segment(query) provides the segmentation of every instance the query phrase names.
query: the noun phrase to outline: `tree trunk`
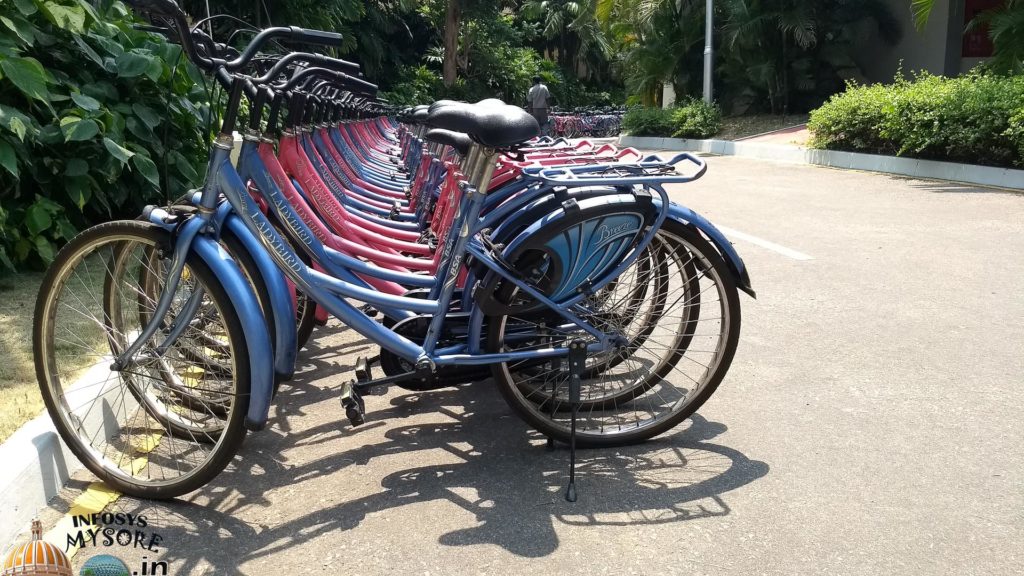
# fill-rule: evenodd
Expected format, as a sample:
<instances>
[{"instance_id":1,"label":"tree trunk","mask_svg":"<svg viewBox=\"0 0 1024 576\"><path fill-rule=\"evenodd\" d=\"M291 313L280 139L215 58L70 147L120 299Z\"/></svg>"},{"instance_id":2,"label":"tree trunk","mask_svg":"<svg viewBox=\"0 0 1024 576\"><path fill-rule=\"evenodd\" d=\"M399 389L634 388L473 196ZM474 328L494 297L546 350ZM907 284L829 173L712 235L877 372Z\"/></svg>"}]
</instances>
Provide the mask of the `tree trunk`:
<instances>
[{"instance_id":1,"label":"tree trunk","mask_svg":"<svg viewBox=\"0 0 1024 576\"><path fill-rule=\"evenodd\" d=\"M457 53L460 19L460 0L448 0L444 30L444 55L442 69L442 74L444 86L449 88L454 85L457 75Z\"/></svg>"}]
</instances>

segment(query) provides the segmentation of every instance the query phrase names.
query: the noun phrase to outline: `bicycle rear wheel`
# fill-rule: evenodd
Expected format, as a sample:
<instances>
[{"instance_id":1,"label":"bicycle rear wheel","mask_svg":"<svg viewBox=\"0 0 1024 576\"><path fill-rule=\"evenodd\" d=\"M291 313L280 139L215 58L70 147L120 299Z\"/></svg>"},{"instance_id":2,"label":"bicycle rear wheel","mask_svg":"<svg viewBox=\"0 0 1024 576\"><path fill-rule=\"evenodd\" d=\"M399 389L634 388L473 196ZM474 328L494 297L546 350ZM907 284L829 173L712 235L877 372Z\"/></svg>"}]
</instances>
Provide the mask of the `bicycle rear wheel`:
<instances>
[{"instance_id":1,"label":"bicycle rear wheel","mask_svg":"<svg viewBox=\"0 0 1024 576\"><path fill-rule=\"evenodd\" d=\"M97 226L83 232L61 250L45 276L35 310L33 342L37 377L46 407L62 439L89 470L113 488L130 495L145 498L171 498L199 488L220 473L234 455L245 435L243 420L248 407L250 379L246 338L228 296L210 269L195 254L187 257L183 278L176 291L168 324L185 323L183 338L193 342L208 340L231 370L211 370L172 343L160 354L157 348L166 338L166 330L159 330L122 369L113 369L113 359L135 341L157 305L147 283L158 273L151 268L169 252L169 234L158 227L139 221L118 221ZM177 316L191 297L204 299L201 323L194 318Z\"/></svg>"},{"instance_id":2,"label":"bicycle rear wheel","mask_svg":"<svg viewBox=\"0 0 1024 576\"><path fill-rule=\"evenodd\" d=\"M584 318L612 333L622 315L619 332L626 336L626 345L613 356L619 362L609 362L608 353L595 355L584 376L577 426L577 441L584 445L607 446L639 442L671 429L698 409L716 389L730 366L737 345L740 325L740 308L734 278L719 254L699 234L678 223L667 221L658 232L656 252L659 285L653 279L645 301L654 303L649 312L642 312L643 322L639 332L627 322L636 317L636 309L623 315L598 304ZM528 360L495 364L492 368L494 379L507 402L526 421L546 435L563 441L569 439L568 374L561 364ZM544 317L507 316L489 317L488 349L493 353L564 347L575 338L593 342L593 338L571 325L553 327L549 313Z\"/></svg>"}]
</instances>

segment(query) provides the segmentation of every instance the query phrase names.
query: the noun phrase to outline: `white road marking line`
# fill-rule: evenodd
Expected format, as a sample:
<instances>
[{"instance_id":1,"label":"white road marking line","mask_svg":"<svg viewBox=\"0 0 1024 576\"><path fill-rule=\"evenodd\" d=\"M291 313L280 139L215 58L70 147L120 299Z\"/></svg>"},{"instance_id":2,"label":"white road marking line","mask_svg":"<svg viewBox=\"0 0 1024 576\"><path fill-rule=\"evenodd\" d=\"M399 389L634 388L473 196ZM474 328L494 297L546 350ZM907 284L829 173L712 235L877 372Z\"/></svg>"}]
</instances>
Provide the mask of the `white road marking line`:
<instances>
[{"instance_id":1,"label":"white road marking line","mask_svg":"<svg viewBox=\"0 0 1024 576\"><path fill-rule=\"evenodd\" d=\"M812 256L803 253L757 237L723 226L715 226L728 237L739 239L775 252L792 259L802 261L813 260Z\"/></svg>"}]
</instances>

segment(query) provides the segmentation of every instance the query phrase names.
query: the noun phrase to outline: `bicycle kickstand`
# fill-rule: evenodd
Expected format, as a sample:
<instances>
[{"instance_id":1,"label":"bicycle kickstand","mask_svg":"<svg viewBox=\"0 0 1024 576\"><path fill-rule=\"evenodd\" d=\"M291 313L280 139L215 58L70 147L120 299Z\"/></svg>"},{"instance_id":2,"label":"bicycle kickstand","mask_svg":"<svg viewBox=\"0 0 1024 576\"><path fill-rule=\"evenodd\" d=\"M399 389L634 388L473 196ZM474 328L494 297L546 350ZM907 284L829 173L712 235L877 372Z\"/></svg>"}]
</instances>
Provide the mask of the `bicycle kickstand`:
<instances>
[{"instance_id":1,"label":"bicycle kickstand","mask_svg":"<svg viewBox=\"0 0 1024 576\"><path fill-rule=\"evenodd\" d=\"M581 379L585 367L587 343L580 339L575 339L570 343L568 356L569 370L569 398L571 413L570 438L570 463L569 480L565 496L566 501L577 502L577 494L575 483L576 437L576 425L581 393Z\"/></svg>"}]
</instances>

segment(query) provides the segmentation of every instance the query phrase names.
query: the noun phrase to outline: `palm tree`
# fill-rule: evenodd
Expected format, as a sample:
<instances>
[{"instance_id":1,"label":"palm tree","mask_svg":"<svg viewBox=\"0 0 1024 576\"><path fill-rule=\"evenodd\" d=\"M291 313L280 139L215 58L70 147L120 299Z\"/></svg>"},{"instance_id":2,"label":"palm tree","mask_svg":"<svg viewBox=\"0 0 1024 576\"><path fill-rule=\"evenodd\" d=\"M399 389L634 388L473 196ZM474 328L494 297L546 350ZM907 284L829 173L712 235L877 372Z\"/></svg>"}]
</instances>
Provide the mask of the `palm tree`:
<instances>
[{"instance_id":1,"label":"palm tree","mask_svg":"<svg viewBox=\"0 0 1024 576\"><path fill-rule=\"evenodd\" d=\"M522 5L522 14L530 19L537 20L541 23L541 33L546 41L548 52L557 54L557 62L565 69L577 73L582 63L597 64L606 59L610 51L608 42L595 16L596 6L595 0L526 0Z\"/></svg>"},{"instance_id":2,"label":"palm tree","mask_svg":"<svg viewBox=\"0 0 1024 576\"><path fill-rule=\"evenodd\" d=\"M644 105L654 105L659 102L662 86L669 81L675 84L677 79L688 76L688 67L683 65L692 55L703 39L702 19L704 12L704 2L700 0L598 0L595 4L595 18L604 28L607 36L615 45L613 52L619 55L617 63L627 88L632 93L638 95Z\"/></svg>"},{"instance_id":3,"label":"palm tree","mask_svg":"<svg viewBox=\"0 0 1024 576\"><path fill-rule=\"evenodd\" d=\"M968 29L980 26L988 26L988 33L993 42L993 59L991 63L992 68L998 71L1013 74L1024 73L1024 0L1006 0L1003 6L992 9L976 16L968 25ZM934 0L911 0L911 6L916 26L920 31L926 26L934 6Z\"/></svg>"},{"instance_id":4,"label":"palm tree","mask_svg":"<svg viewBox=\"0 0 1024 576\"><path fill-rule=\"evenodd\" d=\"M1013 74L1019 74L1024 73L1024 0L1007 0L1004 7L991 10L980 15L975 19L979 25L983 24L988 26L989 35L993 42L994 50L994 56L991 65L998 71Z\"/></svg>"},{"instance_id":5,"label":"palm tree","mask_svg":"<svg viewBox=\"0 0 1024 576\"><path fill-rule=\"evenodd\" d=\"M773 114L816 105L830 94L842 89L845 81L862 77L854 56L863 39L858 36L859 21L875 22L881 40L893 44L900 36L899 23L881 0L850 2L838 0L720 0L722 26L719 71L728 93L732 94L731 109L740 111L761 101Z\"/></svg>"},{"instance_id":6,"label":"palm tree","mask_svg":"<svg viewBox=\"0 0 1024 576\"><path fill-rule=\"evenodd\" d=\"M919 30L923 30L928 21L934 5L934 0L911 0L911 8L914 18L915 27Z\"/></svg>"}]
</instances>

